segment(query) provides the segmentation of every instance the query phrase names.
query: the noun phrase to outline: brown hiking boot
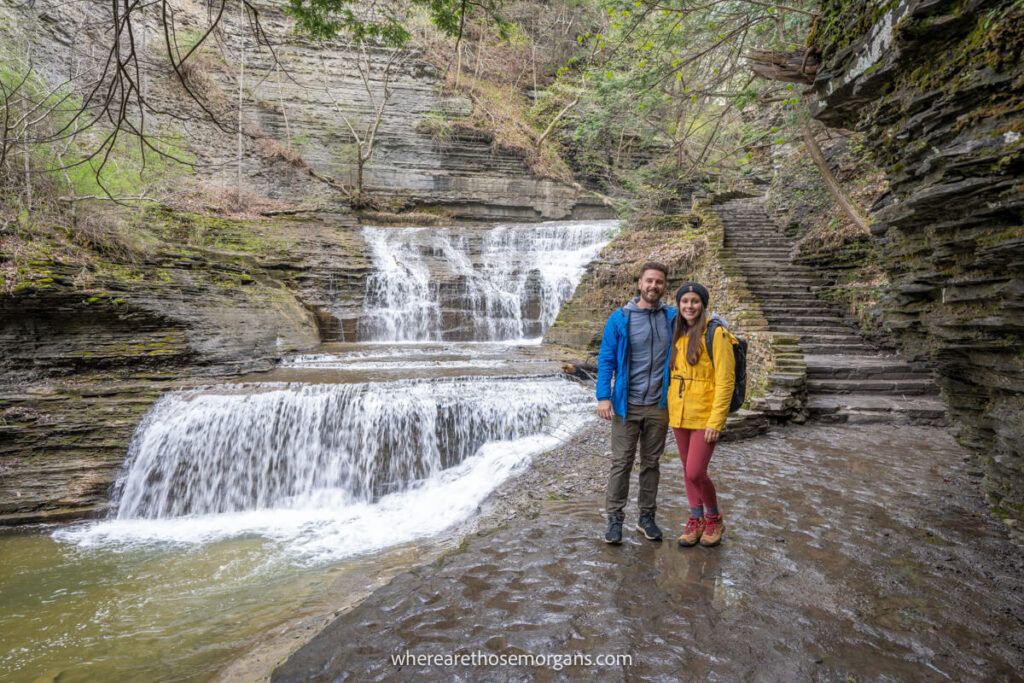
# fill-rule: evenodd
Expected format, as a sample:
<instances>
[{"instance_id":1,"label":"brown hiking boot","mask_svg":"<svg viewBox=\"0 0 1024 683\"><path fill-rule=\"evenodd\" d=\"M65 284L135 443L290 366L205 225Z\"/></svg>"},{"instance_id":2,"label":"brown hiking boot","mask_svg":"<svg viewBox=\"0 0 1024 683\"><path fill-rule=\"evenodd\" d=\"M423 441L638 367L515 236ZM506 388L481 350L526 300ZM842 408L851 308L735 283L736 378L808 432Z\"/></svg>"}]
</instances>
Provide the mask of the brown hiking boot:
<instances>
[{"instance_id":1,"label":"brown hiking boot","mask_svg":"<svg viewBox=\"0 0 1024 683\"><path fill-rule=\"evenodd\" d=\"M709 547L719 544L724 530L724 523L720 515L713 516L706 516L705 521L705 525L703 533L700 537L699 541L702 546Z\"/></svg>"},{"instance_id":2,"label":"brown hiking boot","mask_svg":"<svg viewBox=\"0 0 1024 683\"><path fill-rule=\"evenodd\" d=\"M678 539L678 545L682 547L691 547L697 544L701 538L705 528L705 519L702 517L699 518L690 516L682 534Z\"/></svg>"}]
</instances>

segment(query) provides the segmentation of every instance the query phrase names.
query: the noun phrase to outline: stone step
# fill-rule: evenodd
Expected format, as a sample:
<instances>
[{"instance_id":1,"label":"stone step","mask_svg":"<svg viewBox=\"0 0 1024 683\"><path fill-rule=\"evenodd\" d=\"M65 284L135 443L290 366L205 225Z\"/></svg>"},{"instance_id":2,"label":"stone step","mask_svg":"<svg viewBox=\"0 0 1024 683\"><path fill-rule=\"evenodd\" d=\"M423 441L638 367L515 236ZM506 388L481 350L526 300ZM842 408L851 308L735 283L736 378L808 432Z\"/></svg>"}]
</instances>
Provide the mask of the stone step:
<instances>
[{"instance_id":1,"label":"stone step","mask_svg":"<svg viewBox=\"0 0 1024 683\"><path fill-rule=\"evenodd\" d=\"M869 394L922 395L938 395L938 387L929 379L910 378L906 379L897 378L863 379L842 379L812 378L808 377L807 383L808 391L813 394Z\"/></svg>"},{"instance_id":2,"label":"stone step","mask_svg":"<svg viewBox=\"0 0 1024 683\"><path fill-rule=\"evenodd\" d=\"M781 305L794 304L801 308L806 308L820 305L826 310L831 310L826 303L823 303L816 295L806 289L799 292L782 292L777 294L773 292L767 292L755 293L762 304Z\"/></svg>"},{"instance_id":3,"label":"stone step","mask_svg":"<svg viewBox=\"0 0 1024 683\"><path fill-rule=\"evenodd\" d=\"M841 423L877 423L881 422L903 424L944 424L946 420L946 406L940 399L932 397L898 397L864 394L825 394L809 396L807 407L810 417L824 422Z\"/></svg>"},{"instance_id":4,"label":"stone step","mask_svg":"<svg viewBox=\"0 0 1024 683\"><path fill-rule=\"evenodd\" d=\"M825 283L819 278L815 276L792 276L757 274L747 274L745 278L749 284L776 288L788 285L813 286L823 286Z\"/></svg>"},{"instance_id":5,"label":"stone step","mask_svg":"<svg viewBox=\"0 0 1024 683\"><path fill-rule=\"evenodd\" d=\"M762 263L757 265L748 265L739 264L745 275L749 276L757 274L775 276L773 277L806 276L820 277L817 274L805 268L797 268L785 266L779 266L775 264Z\"/></svg>"},{"instance_id":6,"label":"stone step","mask_svg":"<svg viewBox=\"0 0 1024 683\"><path fill-rule=\"evenodd\" d=\"M763 271L770 272L790 272L802 274L815 274L810 269L798 266L794 267L788 259L788 257L780 258L775 258L757 257L749 258L745 257L735 258L732 261L746 272L751 274Z\"/></svg>"},{"instance_id":7,"label":"stone step","mask_svg":"<svg viewBox=\"0 0 1024 683\"><path fill-rule=\"evenodd\" d=\"M858 331L850 327L838 319L825 323L808 325L789 323L777 323L773 319L768 319L773 331L801 336L806 339L810 339L824 335L830 337L839 336L851 336L860 339L861 336Z\"/></svg>"},{"instance_id":8,"label":"stone step","mask_svg":"<svg viewBox=\"0 0 1024 683\"><path fill-rule=\"evenodd\" d=\"M809 308L817 305L824 306L831 306L827 302L823 302L818 296L811 291L809 285L790 290L779 288L751 288L757 296L762 305L778 307Z\"/></svg>"},{"instance_id":9,"label":"stone step","mask_svg":"<svg viewBox=\"0 0 1024 683\"><path fill-rule=\"evenodd\" d=\"M925 369L911 366L895 356L870 356L804 354L804 358L807 368L808 379L826 378L837 379L870 379L875 378L898 379L931 379L930 373Z\"/></svg>"},{"instance_id":10,"label":"stone step","mask_svg":"<svg viewBox=\"0 0 1024 683\"><path fill-rule=\"evenodd\" d=\"M770 312L762 310L762 312L772 325L781 327L791 325L805 326L812 325L820 325L824 326L839 325L854 329L839 315L822 315L822 311L813 311L806 313L798 313L790 311L780 312Z\"/></svg>"},{"instance_id":11,"label":"stone step","mask_svg":"<svg viewBox=\"0 0 1024 683\"><path fill-rule=\"evenodd\" d=\"M798 338L798 344L806 351L806 347L810 345L830 345L871 349L872 347L864 342L860 335L839 333L834 334L828 333L811 333L801 334L774 329L772 330L786 334L795 334Z\"/></svg>"},{"instance_id":12,"label":"stone step","mask_svg":"<svg viewBox=\"0 0 1024 683\"><path fill-rule=\"evenodd\" d=\"M808 304L819 299L813 290L814 285L805 284L781 285L774 287L765 283L748 283L749 290L755 295L759 301L768 302L794 302L798 301L803 304Z\"/></svg>"},{"instance_id":13,"label":"stone step","mask_svg":"<svg viewBox=\"0 0 1024 683\"><path fill-rule=\"evenodd\" d=\"M745 279L749 285L768 290L780 290L823 286L820 280L812 280L808 278L790 278L782 276L777 277L758 275L753 275L747 274Z\"/></svg>"},{"instance_id":14,"label":"stone step","mask_svg":"<svg viewBox=\"0 0 1024 683\"><path fill-rule=\"evenodd\" d=\"M783 279L787 280L810 281L822 283L825 280L819 275L809 270L798 271L796 270L781 270L776 268L769 264L763 264L756 266L746 266L739 264L747 279L771 280L776 281Z\"/></svg>"},{"instance_id":15,"label":"stone step","mask_svg":"<svg viewBox=\"0 0 1024 683\"><path fill-rule=\"evenodd\" d=\"M759 302L759 307L763 313L775 315L785 315L789 314L798 315L824 315L828 316L841 315L836 307L831 303L815 299L814 305L790 305L785 303L773 301L763 301Z\"/></svg>"},{"instance_id":16,"label":"stone step","mask_svg":"<svg viewBox=\"0 0 1024 683\"><path fill-rule=\"evenodd\" d=\"M865 355L874 352L874 348L864 343L821 343L800 340L799 345L801 349L807 355L835 354L848 355Z\"/></svg>"}]
</instances>

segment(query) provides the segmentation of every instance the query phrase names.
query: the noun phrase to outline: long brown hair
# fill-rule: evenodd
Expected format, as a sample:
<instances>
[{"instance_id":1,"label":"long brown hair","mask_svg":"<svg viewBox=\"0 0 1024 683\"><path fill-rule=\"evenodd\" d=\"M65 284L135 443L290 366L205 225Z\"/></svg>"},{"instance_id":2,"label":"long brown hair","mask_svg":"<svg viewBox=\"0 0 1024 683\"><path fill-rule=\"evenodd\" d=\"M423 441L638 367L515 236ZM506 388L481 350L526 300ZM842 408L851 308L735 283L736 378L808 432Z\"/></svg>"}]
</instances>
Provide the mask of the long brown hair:
<instances>
[{"instance_id":1,"label":"long brown hair","mask_svg":"<svg viewBox=\"0 0 1024 683\"><path fill-rule=\"evenodd\" d=\"M685 334L687 339L686 362L692 366L696 365L700 357L701 351L700 341L706 327L708 319L707 311L702 304L701 314L692 326L687 325L681 311L677 311L674 325L671 352L670 369L674 370L676 358L678 340Z\"/></svg>"}]
</instances>

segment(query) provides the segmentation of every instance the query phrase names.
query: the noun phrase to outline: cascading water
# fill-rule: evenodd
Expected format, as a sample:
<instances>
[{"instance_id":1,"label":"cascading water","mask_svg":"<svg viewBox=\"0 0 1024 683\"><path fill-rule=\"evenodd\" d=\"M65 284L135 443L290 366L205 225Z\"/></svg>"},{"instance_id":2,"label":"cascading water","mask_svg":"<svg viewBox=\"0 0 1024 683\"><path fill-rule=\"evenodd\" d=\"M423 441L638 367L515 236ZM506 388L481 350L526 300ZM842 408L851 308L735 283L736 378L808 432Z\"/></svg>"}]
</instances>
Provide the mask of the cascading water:
<instances>
[{"instance_id":1,"label":"cascading water","mask_svg":"<svg viewBox=\"0 0 1024 683\"><path fill-rule=\"evenodd\" d=\"M419 228L363 228L376 270L368 279L360 337L369 341L509 340L540 336L554 321L562 304L571 296L584 269L608 241L617 226L617 221L552 222L535 225L501 225L481 231Z\"/></svg>"},{"instance_id":2,"label":"cascading water","mask_svg":"<svg viewBox=\"0 0 1024 683\"><path fill-rule=\"evenodd\" d=\"M223 385L168 394L154 405L136 431L115 495L111 521L61 533L63 538L87 544L149 540L195 542L252 533L286 542L290 559L332 560L437 533L470 515L491 491L538 452L551 448L589 418L590 392L559 376L551 361L519 347L536 342L576 287L583 270L615 231L616 221L497 226L489 229L365 228L376 271L368 280L361 335L382 341L330 345L282 361L283 382Z\"/></svg>"},{"instance_id":3,"label":"cascading water","mask_svg":"<svg viewBox=\"0 0 1024 683\"><path fill-rule=\"evenodd\" d=\"M385 494L403 491L466 460L489 441L512 441L529 435L556 432L567 408L589 397L575 384L555 379L510 379L490 378L337 385L255 386L246 393L178 393L164 397L141 426L132 447L125 475L119 483L118 519L159 518L277 508L299 509L318 506L328 499L334 504L373 503Z\"/></svg>"}]
</instances>

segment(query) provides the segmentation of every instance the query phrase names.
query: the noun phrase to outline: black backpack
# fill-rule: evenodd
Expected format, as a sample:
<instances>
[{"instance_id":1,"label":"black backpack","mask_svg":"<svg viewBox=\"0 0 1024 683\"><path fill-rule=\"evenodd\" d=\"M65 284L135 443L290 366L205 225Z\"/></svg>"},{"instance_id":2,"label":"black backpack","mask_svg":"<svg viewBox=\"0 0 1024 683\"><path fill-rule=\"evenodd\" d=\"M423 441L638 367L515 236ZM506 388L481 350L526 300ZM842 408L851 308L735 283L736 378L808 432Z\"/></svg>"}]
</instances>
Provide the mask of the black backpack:
<instances>
[{"instance_id":1,"label":"black backpack","mask_svg":"<svg viewBox=\"0 0 1024 683\"><path fill-rule=\"evenodd\" d=\"M748 345L747 340L737 337L738 343L732 346L735 360L735 384L729 408L730 413L734 412L740 408L745 400L747 375L746 371L747 351ZM707 327L705 341L706 348L713 367L714 361L712 348L715 328L719 326L726 327L718 320L711 320Z\"/></svg>"}]
</instances>

